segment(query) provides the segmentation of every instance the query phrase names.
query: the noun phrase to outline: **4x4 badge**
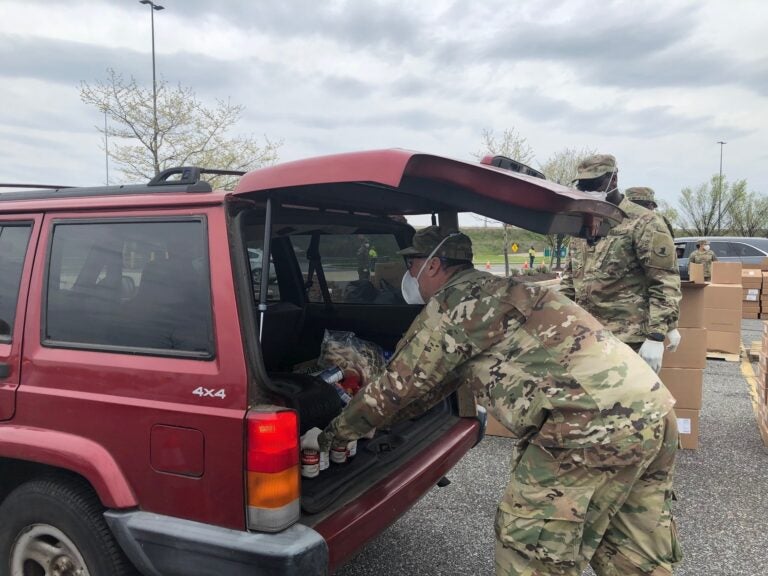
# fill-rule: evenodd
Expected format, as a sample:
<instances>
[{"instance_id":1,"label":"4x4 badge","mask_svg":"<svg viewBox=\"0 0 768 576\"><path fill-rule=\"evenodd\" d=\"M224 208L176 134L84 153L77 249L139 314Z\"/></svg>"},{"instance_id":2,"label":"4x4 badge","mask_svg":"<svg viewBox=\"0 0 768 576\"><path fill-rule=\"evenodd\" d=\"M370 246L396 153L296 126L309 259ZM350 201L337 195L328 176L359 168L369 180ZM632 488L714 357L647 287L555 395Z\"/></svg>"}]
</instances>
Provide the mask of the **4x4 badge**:
<instances>
[{"instance_id":1,"label":"4x4 badge","mask_svg":"<svg viewBox=\"0 0 768 576\"><path fill-rule=\"evenodd\" d=\"M191 393L200 397L207 397L225 399L226 395L225 389L220 389L218 390L205 388L203 387L198 387Z\"/></svg>"}]
</instances>

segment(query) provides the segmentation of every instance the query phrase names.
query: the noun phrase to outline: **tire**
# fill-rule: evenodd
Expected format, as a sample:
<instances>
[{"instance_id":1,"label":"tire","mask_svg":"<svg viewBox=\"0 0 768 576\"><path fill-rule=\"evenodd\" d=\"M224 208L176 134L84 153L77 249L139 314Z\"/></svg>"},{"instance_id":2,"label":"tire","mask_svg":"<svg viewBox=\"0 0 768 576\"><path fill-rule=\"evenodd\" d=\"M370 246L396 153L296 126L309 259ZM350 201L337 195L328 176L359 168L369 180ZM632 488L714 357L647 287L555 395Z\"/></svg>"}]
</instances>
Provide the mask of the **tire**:
<instances>
[{"instance_id":1,"label":"tire","mask_svg":"<svg viewBox=\"0 0 768 576\"><path fill-rule=\"evenodd\" d=\"M103 508L88 484L62 475L33 480L23 484L10 493L0 507L0 576L41 576L45 575L68 576L133 576L138 574L115 541L103 517Z\"/></svg>"}]
</instances>

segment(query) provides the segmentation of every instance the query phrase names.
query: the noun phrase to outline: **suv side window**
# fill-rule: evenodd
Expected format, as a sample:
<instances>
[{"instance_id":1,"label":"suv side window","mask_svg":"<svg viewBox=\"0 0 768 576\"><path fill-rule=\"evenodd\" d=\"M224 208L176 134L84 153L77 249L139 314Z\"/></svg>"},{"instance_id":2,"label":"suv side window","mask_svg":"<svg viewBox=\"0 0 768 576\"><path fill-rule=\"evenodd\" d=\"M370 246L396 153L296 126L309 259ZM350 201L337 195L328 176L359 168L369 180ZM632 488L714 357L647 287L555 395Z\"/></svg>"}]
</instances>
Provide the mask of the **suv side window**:
<instances>
[{"instance_id":1,"label":"suv side window","mask_svg":"<svg viewBox=\"0 0 768 576\"><path fill-rule=\"evenodd\" d=\"M731 251L729 242L717 241L711 241L710 244L711 249L715 254L719 258L728 257L732 257L736 255Z\"/></svg>"},{"instance_id":2,"label":"suv side window","mask_svg":"<svg viewBox=\"0 0 768 576\"><path fill-rule=\"evenodd\" d=\"M404 258L396 253L399 249L396 237L391 234L333 234L320 236L318 249L332 301L337 303L394 304L404 304L399 287L405 270ZM299 235L291 237L306 282L309 268L305 255L310 243L310 236ZM314 277L307 296L310 302L323 302L318 280Z\"/></svg>"},{"instance_id":3,"label":"suv side window","mask_svg":"<svg viewBox=\"0 0 768 576\"><path fill-rule=\"evenodd\" d=\"M31 224L24 224L20 225L0 225L0 342L10 342L14 324L24 260L31 231Z\"/></svg>"},{"instance_id":4,"label":"suv side window","mask_svg":"<svg viewBox=\"0 0 768 576\"><path fill-rule=\"evenodd\" d=\"M749 257L753 256L760 257L765 255L762 252L751 246L747 244L739 242L730 242L731 248L734 256L740 257Z\"/></svg>"},{"instance_id":5,"label":"suv side window","mask_svg":"<svg viewBox=\"0 0 768 576\"><path fill-rule=\"evenodd\" d=\"M159 221L85 222L56 223L53 230L48 267L43 339L46 345L114 351L129 350L133 353L211 357L213 352L211 298L205 225L201 218Z\"/></svg>"}]
</instances>

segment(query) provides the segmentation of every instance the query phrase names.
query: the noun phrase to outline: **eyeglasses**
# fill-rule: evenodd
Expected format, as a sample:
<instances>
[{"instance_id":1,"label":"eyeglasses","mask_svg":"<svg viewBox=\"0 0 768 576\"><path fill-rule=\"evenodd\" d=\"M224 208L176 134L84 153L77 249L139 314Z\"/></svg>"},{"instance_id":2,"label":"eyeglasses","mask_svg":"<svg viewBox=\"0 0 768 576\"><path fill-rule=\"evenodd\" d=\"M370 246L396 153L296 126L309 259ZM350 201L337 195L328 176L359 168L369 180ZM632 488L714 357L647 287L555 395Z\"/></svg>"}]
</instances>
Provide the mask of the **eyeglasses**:
<instances>
[{"instance_id":1,"label":"eyeglasses","mask_svg":"<svg viewBox=\"0 0 768 576\"><path fill-rule=\"evenodd\" d=\"M405 258L405 262L407 270L411 270L414 261L417 260L425 259L426 257L427 256L415 255L414 256L410 256Z\"/></svg>"}]
</instances>

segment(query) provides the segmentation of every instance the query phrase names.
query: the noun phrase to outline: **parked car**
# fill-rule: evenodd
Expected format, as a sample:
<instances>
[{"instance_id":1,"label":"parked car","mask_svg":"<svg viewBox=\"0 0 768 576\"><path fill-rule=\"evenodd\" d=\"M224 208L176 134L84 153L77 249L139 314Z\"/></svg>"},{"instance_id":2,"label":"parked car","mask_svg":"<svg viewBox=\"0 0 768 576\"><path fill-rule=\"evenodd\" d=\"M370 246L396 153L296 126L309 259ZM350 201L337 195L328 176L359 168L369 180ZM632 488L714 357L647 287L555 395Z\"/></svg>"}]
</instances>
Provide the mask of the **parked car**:
<instances>
[{"instance_id":1,"label":"parked car","mask_svg":"<svg viewBox=\"0 0 768 576\"><path fill-rule=\"evenodd\" d=\"M720 261L729 262L739 262L751 264L760 264L764 258L768 256L768 238L754 237L728 237L719 236L715 237L701 237L709 242L710 247ZM681 278L685 280L688 279L688 260L690 256L697 248L698 237L683 237L674 239L676 248Z\"/></svg>"},{"instance_id":2,"label":"parked car","mask_svg":"<svg viewBox=\"0 0 768 576\"><path fill-rule=\"evenodd\" d=\"M402 514L438 482L484 434L485 418L465 393L445 399L421 416L377 431L373 438L360 441L355 458L307 480L300 477L299 438L308 428L325 426L342 408L336 391L312 373L326 331L349 331L390 351L421 309L401 301L398 281L405 269L397 250L410 244L414 230L400 215L438 214L441 225L456 226L458 211L470 210L544 233L603 234L622 216L614 206L548 182L493 167L399 150L388 150L316 158L269 167L243 175L233 192L214 191L200 179L200 168L169 169L145 185L40 190L0 194L0 572L4 574L179 575L320 575L335 570ZM353 257L361 234L374 241L380 258L369 280L359 281ZM263 263L271 263L268 274L252 274ZM336 263L324 270L325 258Z\"/></svg>"}]
</instances>

